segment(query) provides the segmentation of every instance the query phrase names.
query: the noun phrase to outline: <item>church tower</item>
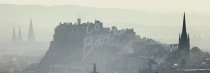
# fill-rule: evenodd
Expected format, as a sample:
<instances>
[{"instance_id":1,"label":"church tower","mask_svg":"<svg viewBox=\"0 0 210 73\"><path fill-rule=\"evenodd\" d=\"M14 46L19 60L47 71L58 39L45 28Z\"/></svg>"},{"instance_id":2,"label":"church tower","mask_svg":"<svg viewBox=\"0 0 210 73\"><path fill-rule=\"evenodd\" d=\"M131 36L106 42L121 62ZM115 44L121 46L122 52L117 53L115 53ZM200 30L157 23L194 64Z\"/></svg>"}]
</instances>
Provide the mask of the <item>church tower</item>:
<instances>
[{"instance_id":1,"label":"church tower","mask_svg":"<svg viewBox=\"0 0 210 73\"><path fill-rule=\"evenodd\" d=\"M33 29L32 20L30 18L30 23L28 36L28 41L30 42L34 42L35 40L34 30Z\"/></svg>"},{"instance_id":2,"label":"church tower","mask_svg":"<svg viewBox=\"0 0 210 73\"><path fill-rule=\"evenodd\" d=\"M94 64L93 71L90 73L100 73L96 71L96 64Z\"/></svg>"},{"instance_id":3,"label":"church tower","mask_svg":"<svg viewBox=\"0 0 210 73\"><path fill-rule=\"evenodd\" d=\"M183 23L183 24L181 36L179 34L179 40L178 51L178 55L181 65L183 65L183 67L186 67L187 61L189 57L190 51L190 40L189 35L186 30L186 25L185 14L184 12Z\"/></svg>"}]
</instances>

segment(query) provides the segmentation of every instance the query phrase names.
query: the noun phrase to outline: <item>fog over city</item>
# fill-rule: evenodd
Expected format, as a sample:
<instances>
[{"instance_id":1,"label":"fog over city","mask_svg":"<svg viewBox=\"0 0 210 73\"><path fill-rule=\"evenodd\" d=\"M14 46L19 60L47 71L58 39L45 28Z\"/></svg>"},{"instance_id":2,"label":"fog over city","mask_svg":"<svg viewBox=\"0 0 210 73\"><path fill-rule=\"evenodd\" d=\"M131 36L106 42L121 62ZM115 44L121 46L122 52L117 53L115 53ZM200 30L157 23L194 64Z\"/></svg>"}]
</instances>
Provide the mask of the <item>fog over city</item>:
<instances>
[{"instance_id":1,"label":"fog over city","mask_svg":"<svg viewBox=\"0 0 210 73\"><path fill-rule=\"evenodd\" d=\"M6 5L4 4L0 6L1 8L1 18L0 16L2 28L1 26L0 28L2 29L0 36L1 34L1 41L6 41L6 42L10 41L11 37L7 37L12 35L12 27L21 27L23 31L22 31L25 38L23 39L25 40L28 31L28 24L31 17L34 23L34 28L36 33L36 37L37 41L51 41L52 39L53 31L57 24L61 22L68 22L77 20L74 18L82 18L83 23L84 22L93 21L96 19L103 20L103 22L107 24L103 26L117 26L120 28L128 27L129 28L134 28L137 33L143 37L147 37L152 38L163 43L177 43L177 37L179 34L181 28L182 18L181 18L184 11L175 11L173 12L169 11L169 12L165 11L163 12L153 11L145 10L147 11L139 10L130 10L122 9L104 8L82 7L80 6L68 5L50 6L36 5ZM197 46L202 47L202 49L208 50L209 45L205 42L208 42L210 34L205 34L210 30L208 29L210 22L207 20L210 19L210 15L207 13L201 13L194 11L190 11L186 10L186 15L187 19L186 19L189 32L192 40L191 39L192 45L190 46ZM175 30L178 29L180 30Z\"/></svg>"},{"instance_id":2,"label":"fog over city","mask_svg":"<svg viewBox=\"0 0 210 73\"><path fill-rule=\"evenodd\" d=\"M201 70L210 68L210 44L210 36L209 32L210 22L210 5L208 0L0 0L0 58L0 73L58 73L117 73L153 73L157 72L166 73L171 73L184 72L193 69L200 71Z\"/></svg>"}]
</instances>

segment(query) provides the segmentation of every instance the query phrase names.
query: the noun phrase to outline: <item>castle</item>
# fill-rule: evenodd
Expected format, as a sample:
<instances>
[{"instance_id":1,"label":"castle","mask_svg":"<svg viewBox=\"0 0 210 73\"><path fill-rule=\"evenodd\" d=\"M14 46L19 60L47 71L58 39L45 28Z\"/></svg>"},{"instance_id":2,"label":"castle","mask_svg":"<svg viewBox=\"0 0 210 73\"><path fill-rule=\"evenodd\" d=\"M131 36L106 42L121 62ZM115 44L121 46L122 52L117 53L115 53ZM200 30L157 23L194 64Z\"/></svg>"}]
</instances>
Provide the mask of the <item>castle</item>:
<instances>
[{"instance_id":1,"label":"castle","mask_svg":"<svg viewBox=\"0 0 210 73\"><path fill-rule=\"evenodd\" d=\"M78 18L76 23L67 22L61 23L56 27L54 32L55 32L53 36L53 41L50 42L50 46L44 57L43 57L38 65L38 70L37 68L38 73L47 73L49 72L49 68L53 67L57 65L63 65L68 67L69 66L73 68L78 66L80 62L81 63L84 62L84 65L83 65L79 67L79 71L82 71L84 67L92 62L94 62L100 60L114 59L114 57L119 56L122 56L117 54L117 53L122 52L122 50L126 48L130 48L132 46L131 43L139 37L133 29L127 29L129 28L119 30L118 28L114 26L110 28L111 27L104 27L102 22L98 20L93 21L95 22L90 22L82 23L80 18ZM107 67L104 71L112 71L109 66L108 64ZM93 73L97 73L94 68ZM99 64L104 64L100 62L99 62ZM107 61L110 62L112 61Z\"/></svg>"}]
</instances>

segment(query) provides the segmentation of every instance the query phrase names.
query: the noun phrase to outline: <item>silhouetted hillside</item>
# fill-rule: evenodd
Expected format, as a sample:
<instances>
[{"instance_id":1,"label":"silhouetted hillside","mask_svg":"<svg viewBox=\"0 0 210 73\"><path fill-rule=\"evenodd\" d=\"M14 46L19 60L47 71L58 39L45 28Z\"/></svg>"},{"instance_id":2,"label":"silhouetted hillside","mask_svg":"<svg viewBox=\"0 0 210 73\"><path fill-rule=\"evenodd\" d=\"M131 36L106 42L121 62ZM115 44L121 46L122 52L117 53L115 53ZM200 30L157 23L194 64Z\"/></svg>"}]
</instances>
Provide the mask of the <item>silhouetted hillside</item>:
<instances>
[{"instance_id":1,"label":"silhouetted hillside","mask_svg":"<svg viewBox=\"0 0 210 73\"><path fill-rule=\"evenodd\" d=\"M98 63L97 64L100 68L100 72L103 73L126 72L136 71L141 66L139 65L144 65L148 62L146 61L151 58L160 60L164 60L164 57L166 57L168 51L167 47L151 39L141 38L135 33L134 29L123 29L119 30L118 28L114 26L110 28L111 27L104 27L102 22L101 22L97 20L93 23L90 22L86 23L81 23L79 18L77 23L60 23L55 29L55 33L53 37L53 41L51 41L49 49L44 56L37 67L36 71L40 73L47 73L58 70L57 66L58 67L62 69L66 69L70 72L77 73L81 73L90 70L88 66L94 63ZM132 70L129 68L133 68ZM160 53L163 52L165 53Z\"/></svg>"}]
</instances>

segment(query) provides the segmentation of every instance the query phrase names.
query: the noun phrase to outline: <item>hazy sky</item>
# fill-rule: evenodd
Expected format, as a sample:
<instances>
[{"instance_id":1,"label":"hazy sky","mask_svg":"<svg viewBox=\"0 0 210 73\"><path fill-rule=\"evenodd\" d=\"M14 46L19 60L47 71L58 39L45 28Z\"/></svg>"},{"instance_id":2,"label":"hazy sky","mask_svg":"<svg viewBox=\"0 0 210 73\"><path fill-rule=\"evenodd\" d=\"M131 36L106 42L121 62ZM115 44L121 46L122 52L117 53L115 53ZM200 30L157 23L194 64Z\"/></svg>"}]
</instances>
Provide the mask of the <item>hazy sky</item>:
<instances>
[{"instance_id":1,"label":"hazy sky","mask_svg":"<svg viewBox=\"0 0 210 73\"><path fill-rule=\"evenodd\" d=\"M210 11L210 0L0 0L0 3L3 4L14 4L23 5L27 4L45 5L72 5L87 6L91 7L106 8L116 8L127 9L144 10L153 10L170 11L189 11L196 11L201 12L206 11Z\"/></svg>"},{"instance_id":2,"label":"hazy sky","mask_svg":"<svg viewBox=\"0 0 210 73\"><path fill-rule=\"evenodd\" d=\"M0 0L0 4L6 4L29 5L42 5L51 6L53 10L54 5L74 5L88 7L93 7L99 8L117 8L117 11L122 12L119 9L130 9L124 11L123 14L115 14L115 9L109 9L108 13L101 13L107 16L100 16L100 11L102 12L106 12L106 9L104 11L100 10L95 16L91 16L91 14L94 15L87 10L85 10L89 8L82 9L88 12L84 14L83 19L90 17L99 19L105 23L112 26L116 23L118 27L129 27L133 28L134 26L136 32L141 35L146 36L165 43L177 43L178 34L179 34L181 30L182 21L182 17L184 10L187 14L187 23L188 31L191 36L192 43L194 43L200 47L204 48L209 47L208 42L210 34L206 34L210 29L208 29L210 23L209 18L210 20L210 0ZM55 9L55 11L50 13L44 13L46 9L38 8L39 11L27 9L22 11L29 11L27 12L21 12L21 9L13 8L15 9L11 9L16 11L10 12L10 10L10 8L7 13L5 9L1 9L2 14L0 18L2 20L1 24L11 24L11 26L4 27L3 29L9 31L8 33L1 30L0 35L7 35L11 34L11 29L12 24L24 24L27 26L20 26L25 28L25 36L28 29L28 24L27 19L32 15L34 22L34 28L36 32L36 39L39 40L48 39L47 41L51 40L48 35L52 36L54 32L53 31L58 23L75 19L78 17L81 17L82 13L78 11L80 13L74 13L70 14L71 10L67 10L63 12ZM42 30L47 28L51 28L47 31L43 32L37 30ZM11 37L4 37L3 40L7 40ZM149 28L144 28L139 25L143 25ZM11 15L7 15L3 14L3 12L10 14ZM121 20L129 20L124 23ZM42 34L47 35L43 39ZM120 24L130 24L124 26ZM143 15L148 13L150 15ZM51 10L50 6L48 10ZM140 11L134 11L138 9ZM142 15L143 12L147 12ZM151 16L150 14L154 15L156 16ZM114 16L108 16L110 15L116 15ZM122 19L118 21L120 17ZM23 36L24 34L24 28L23 30ZM197 39L197 35L200 39ZM149 29L152 27L153 30ZM3 39L1 37L0 41ZM45 23L45 25L41 24ZM164 36L164 34L168 36ZM124 14L127 13L127 15ZM50 20L52 21L47 21Z\"/></svg>"}]
</instances>

